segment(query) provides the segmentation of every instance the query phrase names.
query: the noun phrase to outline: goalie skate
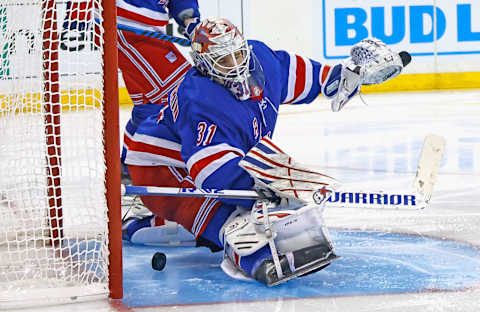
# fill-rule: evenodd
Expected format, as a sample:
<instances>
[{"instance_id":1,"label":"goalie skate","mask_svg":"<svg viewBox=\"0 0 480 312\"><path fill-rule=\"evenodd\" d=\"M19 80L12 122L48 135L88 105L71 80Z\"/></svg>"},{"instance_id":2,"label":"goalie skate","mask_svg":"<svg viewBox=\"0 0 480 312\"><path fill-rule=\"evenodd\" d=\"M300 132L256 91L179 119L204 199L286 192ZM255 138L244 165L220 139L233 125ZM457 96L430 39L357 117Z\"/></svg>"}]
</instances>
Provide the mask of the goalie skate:
<instances>
[{"instance_id":1,"label":"goalie skate","mask_svg":"<svg viewBox=\"0 0 480 312\"><path fill-rule=\"evenodd\" d=\"M317 245L292 252L293 258L294 271L291 270L291 264L287 256L283 256L280 258L280 262L284 276L280 279L276 271L275 264L270 260L264 261L257 270L255 274L255 279L269 286L275 286L294 278L304 276L318 271L323 269L336 259L339 258L327 245Z\"/></svg>"}]
</instances>

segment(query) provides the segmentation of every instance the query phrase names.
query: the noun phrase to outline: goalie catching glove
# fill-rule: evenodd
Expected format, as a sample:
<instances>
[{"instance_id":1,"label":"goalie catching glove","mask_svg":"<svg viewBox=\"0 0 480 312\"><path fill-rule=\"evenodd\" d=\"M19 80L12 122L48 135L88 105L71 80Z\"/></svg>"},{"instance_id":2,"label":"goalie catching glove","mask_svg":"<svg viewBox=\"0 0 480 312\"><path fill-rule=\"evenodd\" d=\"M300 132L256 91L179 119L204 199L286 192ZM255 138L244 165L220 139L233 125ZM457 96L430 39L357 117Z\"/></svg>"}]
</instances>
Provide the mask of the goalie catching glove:
<instances>
[{"instance_id":1,"label":"goalie catching glove","mask_svg":"<svg viewBox=\"0 0 480 312\"><path fill-rule=\"evenodd\" d=\"M410 63L411 57L409 53L404 51L399 53L394 52L384 43L380 40L376 39L365 39L351 48L350 56L343 65L337 93L332 98L331 107L334 112L340 111L351 98L359 92L362 85L380 84L399 75L404 67Z\"/></svg>"}]
</instances>

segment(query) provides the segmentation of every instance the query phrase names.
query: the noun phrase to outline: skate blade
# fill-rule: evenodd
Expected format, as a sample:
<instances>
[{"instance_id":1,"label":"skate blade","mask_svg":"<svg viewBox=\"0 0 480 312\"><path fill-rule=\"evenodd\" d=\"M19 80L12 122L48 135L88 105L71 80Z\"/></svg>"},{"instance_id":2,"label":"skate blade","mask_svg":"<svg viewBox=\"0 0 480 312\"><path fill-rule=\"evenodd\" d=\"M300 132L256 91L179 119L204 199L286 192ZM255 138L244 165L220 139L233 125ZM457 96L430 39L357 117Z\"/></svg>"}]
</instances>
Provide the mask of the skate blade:
<instances>
[{"instance_id":1,"label":"skate blade","mask_svg":"<svg viewBox=\"0 0 480 312\"><path fill-rule=\"evenodd\" d=\"M293 273L293 274L286 276L283 278L272 283L266 285L270 287L278 285L287 281L294 278L301 276L317 269L323 266L327 266L328 265L335 260L340 257L332 253L327 259L322 259L317 261L319 262L314 262L310 265L304 268L298 270Z\"/></svg>"}]
</instances>

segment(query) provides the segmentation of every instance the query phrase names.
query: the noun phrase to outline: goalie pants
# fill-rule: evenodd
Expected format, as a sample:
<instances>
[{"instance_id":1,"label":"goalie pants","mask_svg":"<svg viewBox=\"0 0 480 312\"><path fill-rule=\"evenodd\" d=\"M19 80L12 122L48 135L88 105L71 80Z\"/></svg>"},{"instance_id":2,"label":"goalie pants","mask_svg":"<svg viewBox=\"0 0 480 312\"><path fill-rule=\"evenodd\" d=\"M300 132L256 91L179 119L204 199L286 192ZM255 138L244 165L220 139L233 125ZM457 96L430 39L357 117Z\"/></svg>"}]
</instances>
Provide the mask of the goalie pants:
<instances>
[{"instance_id":1,"label":"goalie pants","mask_svg":"<svg viewBox=\"0 0 480 312\"><path fill-rule=\"evenodd\" d=\"M205 239L219 247L223 247L219 240L218 235L220 229L234 210L236 206L224 204L215 199L200 197L142 196L141 198L146 207L157 216L180 224L194 235L197 240L201 239ZM127 165L134 185L143 186L190 188L195 186L185 169L171 166L156 166L154 167Z\"/></svg>"}]
</instances>

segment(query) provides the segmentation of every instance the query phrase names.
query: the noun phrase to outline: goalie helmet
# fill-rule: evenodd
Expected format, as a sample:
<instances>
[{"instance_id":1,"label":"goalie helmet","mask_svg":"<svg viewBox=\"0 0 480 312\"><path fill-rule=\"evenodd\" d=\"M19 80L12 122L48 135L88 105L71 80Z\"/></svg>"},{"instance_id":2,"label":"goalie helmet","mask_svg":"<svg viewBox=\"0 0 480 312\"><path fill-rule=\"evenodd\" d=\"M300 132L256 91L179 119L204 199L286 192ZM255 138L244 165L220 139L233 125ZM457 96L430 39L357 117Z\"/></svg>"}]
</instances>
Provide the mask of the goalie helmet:
<instances>
[{"instance_id":1,"label":"goalie helmet","mask_svg":"<svg viewBox=\"0 0 480 312\"><path fill-rule=\"evenodd\" d=\"M191 55L196 68L203 74L209 77L218 83L223 85L233 93L239 100L245 100L251 97L253 92L253 96L259 96L263 87L264 81L261 67L253 56L254 61L250 62L253 54L248 45L248 42L235 25L223 18L208 18L198 24L192 34ZM261 73L258 75L252 75L252 73Z\"/></svg>"}]
</instances>

